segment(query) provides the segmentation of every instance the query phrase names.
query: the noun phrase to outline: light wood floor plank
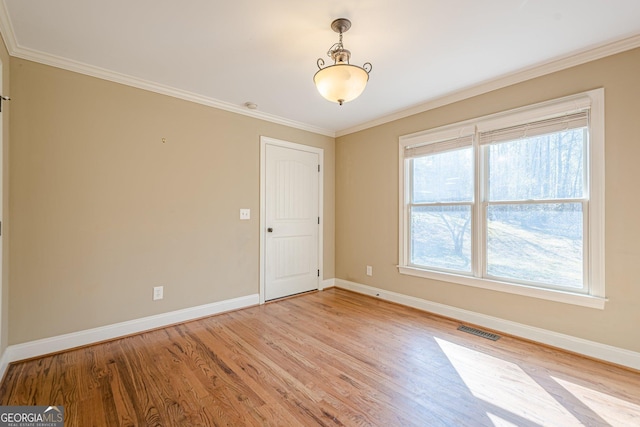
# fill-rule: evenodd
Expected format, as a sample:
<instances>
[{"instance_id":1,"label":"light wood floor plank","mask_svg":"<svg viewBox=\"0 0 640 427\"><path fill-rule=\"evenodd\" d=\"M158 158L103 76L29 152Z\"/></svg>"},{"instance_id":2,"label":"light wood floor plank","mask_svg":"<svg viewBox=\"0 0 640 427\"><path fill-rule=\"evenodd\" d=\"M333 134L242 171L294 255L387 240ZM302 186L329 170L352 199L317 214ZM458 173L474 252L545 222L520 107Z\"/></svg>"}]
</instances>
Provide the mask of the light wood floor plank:
<instances>
[{"instance_id":1,"label":"light wood floor plank","mask_svg":"<svg viewBox=\"0 0 640 427\"><path fill-rule=\"evenodd\" d=\"M460 332L455 321L342 290L330 289L82 348L10 365L0 389L0 405L64 405L67 426L414 426L625 426L640 425L640 373L506 336L495 342Z\"/></svg>"}]
</instances>

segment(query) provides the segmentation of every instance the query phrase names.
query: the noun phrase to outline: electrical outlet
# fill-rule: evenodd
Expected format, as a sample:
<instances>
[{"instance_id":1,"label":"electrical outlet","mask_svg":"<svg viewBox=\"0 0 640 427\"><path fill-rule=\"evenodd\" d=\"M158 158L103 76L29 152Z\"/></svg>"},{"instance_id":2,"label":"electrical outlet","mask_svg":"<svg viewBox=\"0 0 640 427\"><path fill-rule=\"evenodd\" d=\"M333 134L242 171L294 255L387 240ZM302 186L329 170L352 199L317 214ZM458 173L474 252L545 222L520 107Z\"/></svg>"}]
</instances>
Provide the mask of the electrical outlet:
<instances>
[{"instance_id":1,"label":"electrical outlet","mask_svg":"<svg viewBox=\"0 0 640 427\"><path fill-rule=\"evenodd\" d=\"M159 300L163 299L163 286L157 286L153 288L153 300Z\"/></svg>"},{"instance_id":2,"label":"electrical outlet","mask_svg":"<svg viewBox=\"0 0 640 427\"><path fill-rule=\"evenodd\" d=\"M373 275L373 271L372 266L367 265L366 268L366 274L367 276L371 276Z\"/></svg>"},{"instance_id":3,"label":"electrical outlet","mask_svg":"<svg viewBox=\"0 0 640 427\"><path fill-rule=\"evenodd\" d=\"M240 209L240 219L243 220L249 220L250 218L250 209L246 209L242 208L244 209Z\"/></svg>"}]
</instances>

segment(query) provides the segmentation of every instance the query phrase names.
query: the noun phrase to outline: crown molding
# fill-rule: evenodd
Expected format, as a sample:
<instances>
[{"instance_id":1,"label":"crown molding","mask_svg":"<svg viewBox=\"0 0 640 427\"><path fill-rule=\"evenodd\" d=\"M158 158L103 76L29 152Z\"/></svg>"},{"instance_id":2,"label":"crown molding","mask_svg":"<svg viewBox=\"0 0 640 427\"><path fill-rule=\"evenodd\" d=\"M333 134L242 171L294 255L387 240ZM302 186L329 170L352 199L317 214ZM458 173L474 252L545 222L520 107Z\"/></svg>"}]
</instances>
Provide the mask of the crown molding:
<instances>
[{"instance_id":1,"label":"crown molding","mask_svg":"<svg viewBox=\"0 0 640 427\"><path fill-rule=\"evenodd\" d=\"M16 40L5 2L0 1L0 30L10 55L11 56L98 78L168 96L243 115L281 125L331 137L335 137L335 131L292 120L272 114L254 110L248 110L247 108L191 92L109 70L27 48L21 47Z\"/></svg>"},{"instance_id":2,"label":"crown molding","mask_svg":"<svg viewBox=\"0 0 640 427\"><path fill-rule=\"evenodd\" d=\"M266 121L318 134L336 138L417 114L509 86L629 50L640 47L640 34L604 44L594 46L495 78L445 95L417 105L344 129L336 131L319 127L254 110L249 110L244 107L176 88L97 67L31 49L21 47L17 42L5 1L1 0L0 5L0 32L11 56L36 62L145 90L185 100Z\"/></svg>"},{"instance_id":3,"label":"crown molding","mask_svg":"<svg viewBox=\"0 0 640 427\"><path fill-rule=\"evenodd\" d=\"M244 106L240 106L191 92L139 78L97 67L30 49L18 47L9 53L14 57L24 59L82 74L145 90L200 104L270 122L335 138L335 131L318 127L267 113L254 110L248 110Z\"/></svg>"},{"instance_id":4,"label":"crown molding","mask_svg":"<svg viewBox=\"0 0 640 427\"><path fill-rule=\"evenodd\" d=\"M640 34L626 38L589 48L539 64L516 71L460 90L409 108L345 129L336 132L336 137L340 137L410 116L489 92L559 71L599 59L629 50L640 47Z\"/></svg>"},{"instance_id":5,"label":"crown molding","mask_svg":"<svg viewBox=\"0 0 640 427\"><path fill-rule=\"evenodd\" d=\"M4 0L0 1L0 32L8 51L10 55L16 50L17 42L11 21L9 18L9 14Z\"/></svg>"}]
</instances>

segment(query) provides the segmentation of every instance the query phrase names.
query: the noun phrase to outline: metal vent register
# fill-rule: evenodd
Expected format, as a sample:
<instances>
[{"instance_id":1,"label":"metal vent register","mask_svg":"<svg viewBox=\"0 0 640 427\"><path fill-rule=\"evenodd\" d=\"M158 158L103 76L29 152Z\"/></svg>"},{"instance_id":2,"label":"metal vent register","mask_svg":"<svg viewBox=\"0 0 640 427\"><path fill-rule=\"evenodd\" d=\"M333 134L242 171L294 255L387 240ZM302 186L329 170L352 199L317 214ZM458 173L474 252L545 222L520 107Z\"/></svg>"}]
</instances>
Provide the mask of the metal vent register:
<instances>
[{"instance_id":1,"label":"metal vent register","mask_svg":"<svg viewBox=\"0 0 640 427\"><path fill-rule=\"evenodd\" d=\"M457 329L461 331L465 332L481 337L495 341L497 341L500 337L499 335L484 331L474 328L462 325L457 328Z\"/></svg>"}]
</instances>

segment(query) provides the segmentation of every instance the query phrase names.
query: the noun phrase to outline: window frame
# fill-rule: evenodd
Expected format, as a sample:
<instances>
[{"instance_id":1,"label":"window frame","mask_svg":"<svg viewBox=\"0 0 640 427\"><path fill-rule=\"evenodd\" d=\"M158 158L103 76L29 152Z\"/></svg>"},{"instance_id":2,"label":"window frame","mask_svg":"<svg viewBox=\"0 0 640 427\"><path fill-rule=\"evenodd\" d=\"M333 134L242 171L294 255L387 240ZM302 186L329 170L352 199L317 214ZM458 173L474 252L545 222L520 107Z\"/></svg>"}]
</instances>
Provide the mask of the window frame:
<instances>
[{"instance_id":1,"label":"window frame","mask_svg":"<svg viewBox=\"0 0 640 427\"><path fill-rule=\"evenodd\" d=\"M604 310L605 301L604 224L604 88L594 90L456 123L399 137L399 257L398 270L402 274L559 302ZM479 132L514 126L560 116L589 108L589 133L586 155L586 187L587 196L583 235L586 290L578 292L550 287L541 287L526 283L511 282L485 276L486 268L486 210L489 201L483 199L487 193L488 188L482 188L488 181L484 175L487 171L486 147L479 145ZM474 199L472 203L471 240L471 257L472 271L470 275L447 271L423 268L410 264L411 226L411 183L410 150L429 150L429 145L464 137L473 134L474 178Z\"/></svg>"}]
</instances>

